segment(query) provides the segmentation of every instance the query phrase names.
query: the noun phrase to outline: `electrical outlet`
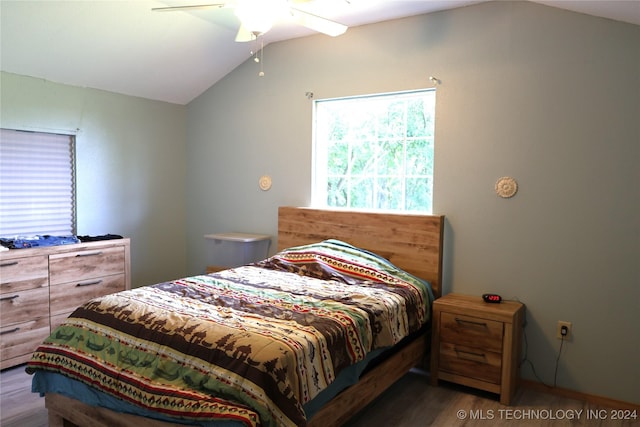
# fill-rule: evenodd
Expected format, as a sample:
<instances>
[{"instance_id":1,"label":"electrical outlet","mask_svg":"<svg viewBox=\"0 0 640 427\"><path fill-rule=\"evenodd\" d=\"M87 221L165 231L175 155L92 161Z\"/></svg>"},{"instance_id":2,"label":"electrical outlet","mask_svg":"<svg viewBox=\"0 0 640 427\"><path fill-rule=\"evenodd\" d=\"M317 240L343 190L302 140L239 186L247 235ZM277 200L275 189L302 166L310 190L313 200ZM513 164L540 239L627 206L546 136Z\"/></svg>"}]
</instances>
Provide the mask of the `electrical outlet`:
<instances>
[{"instance_id":1,"label":"electrical outlet","mask_svg":"<svg viewBox=\"0 0 640 427\"><path fill-rule=\"evenodd\" d=\"M572 327L572 323L567 321L558 321L557 328L557 337L558 339L562 339L569 340L571 337Z\"/></svg>"}]
</instances>

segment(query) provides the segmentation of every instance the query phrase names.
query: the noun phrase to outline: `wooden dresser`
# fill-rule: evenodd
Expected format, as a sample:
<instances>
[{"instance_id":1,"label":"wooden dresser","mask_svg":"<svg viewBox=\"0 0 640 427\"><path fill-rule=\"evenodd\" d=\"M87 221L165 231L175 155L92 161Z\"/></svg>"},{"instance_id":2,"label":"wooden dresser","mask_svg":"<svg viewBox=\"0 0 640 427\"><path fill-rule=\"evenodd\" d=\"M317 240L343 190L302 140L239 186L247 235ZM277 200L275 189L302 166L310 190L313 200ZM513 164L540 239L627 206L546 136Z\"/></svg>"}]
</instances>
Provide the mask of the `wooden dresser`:
<instances>
[{"instance_id":1,"label":"wooden dresser","mask_svg":"<svg viewBox=\"0 0 640 427\"><path fill-rule=\"evenodd\" d=\"M51 330L58 325L81 304L96 297L130 288L130 239L117 239L84 243L37 248L21 249L0 252L0 370L27 362L35 348L49 335Z\"/></svg>"},{"instance_id":2,"label":"wooden dresser","mask_svg":"<svg viewBox=\"0 0 640 427\"><path fill-rule=\"evenodd\" d=\"M431 376L432 385L437 385L439 379L464 385L499 394L501 404L509 405L516 390L524 311L524 305L518 302L506 301L496 304L485 303L480 296L449 294L436 300L433 305Z\"/></svg>"}]
</instances>

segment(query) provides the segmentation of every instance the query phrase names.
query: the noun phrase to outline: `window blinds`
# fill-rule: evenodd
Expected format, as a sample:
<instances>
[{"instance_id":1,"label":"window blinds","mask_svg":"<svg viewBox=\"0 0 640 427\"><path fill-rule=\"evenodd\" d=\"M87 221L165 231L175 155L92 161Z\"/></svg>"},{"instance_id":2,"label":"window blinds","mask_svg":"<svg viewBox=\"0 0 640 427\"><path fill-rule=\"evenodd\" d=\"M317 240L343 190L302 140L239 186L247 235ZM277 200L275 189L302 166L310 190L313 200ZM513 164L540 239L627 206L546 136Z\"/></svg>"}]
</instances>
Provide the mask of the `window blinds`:
<instances>
[{"instance_id":1,"label":"window blinds","mask_svg":"<svg viewBox=\"0 0 640 427\"><path fill-rule=\"evenodd\" d=\"M0 237L43 235L65 236L75 234L75 136L0 129Z\"/></svg>"}]
</instances>

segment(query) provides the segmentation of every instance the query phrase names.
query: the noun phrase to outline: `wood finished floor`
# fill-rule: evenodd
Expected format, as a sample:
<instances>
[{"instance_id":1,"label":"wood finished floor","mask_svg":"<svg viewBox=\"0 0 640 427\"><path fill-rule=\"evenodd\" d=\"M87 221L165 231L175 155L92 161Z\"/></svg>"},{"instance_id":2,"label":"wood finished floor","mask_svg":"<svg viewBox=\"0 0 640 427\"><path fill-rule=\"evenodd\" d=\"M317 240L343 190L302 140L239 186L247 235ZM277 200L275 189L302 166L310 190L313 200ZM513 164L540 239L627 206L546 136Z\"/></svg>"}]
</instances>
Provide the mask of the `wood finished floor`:
<instances>
[{"instance_id":1,"label":"wood finished floor","mask_svg":"<svg viewBox=\"0 0 640 427\"><path fill-rule=\"evenodd\" d=\"M481 393L451 385L436 387L429 386L429 377L423 372L415 370L408 374L386 391L384 395L351 420L345 427L360 427L383 426L387 427L460 426L470 427L519 426L523 425L534 426L640 426L640 421L615 421L610 419L611 409L592 405L576 400L556 396L527 389L519 389L513 407L502 406L493 395ZM30 391L30 376L24 372L24 365L0 372L0 427L48 427L47 414L43 399ZM607 415L604 420L588 416L589 410L593 414ZM549 420L549 413L555 418Z\"/></svg>"}]
</instances>

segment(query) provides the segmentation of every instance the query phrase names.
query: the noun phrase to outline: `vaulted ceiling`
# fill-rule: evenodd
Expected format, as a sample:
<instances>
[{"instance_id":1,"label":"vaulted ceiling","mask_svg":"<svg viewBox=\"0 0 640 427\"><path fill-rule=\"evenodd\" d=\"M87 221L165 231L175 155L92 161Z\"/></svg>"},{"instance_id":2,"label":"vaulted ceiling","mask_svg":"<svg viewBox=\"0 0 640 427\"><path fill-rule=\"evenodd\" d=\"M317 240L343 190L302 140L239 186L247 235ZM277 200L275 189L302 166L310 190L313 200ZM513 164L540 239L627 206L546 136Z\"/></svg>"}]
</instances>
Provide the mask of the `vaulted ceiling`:
<instances>
[{"instance_id":1,"label":"vaulted ceiling","mask_svg":"<svg viewBox=\"0 0 640 427\"><path fill-rule=\"evenodd\" d=\"M167 1L139 0L101 0L49 1L0 0L0 67L2 71L83 87L87 87L179 104L187 104L251 56L252 44L234 42L239 22L232 8L213 8L163 13L152 12L151 8L190 4L204 4L206 0L171 0ZM296 5L310 12L352 27L415 15L466 6L485 0L374 1L368 0L297 0ZM640 25L640 1L555 0L535 2L547 5ZM264 37L265 44L315 34L311 30L282 19Z\"/></svg>"}]
</instances>

